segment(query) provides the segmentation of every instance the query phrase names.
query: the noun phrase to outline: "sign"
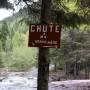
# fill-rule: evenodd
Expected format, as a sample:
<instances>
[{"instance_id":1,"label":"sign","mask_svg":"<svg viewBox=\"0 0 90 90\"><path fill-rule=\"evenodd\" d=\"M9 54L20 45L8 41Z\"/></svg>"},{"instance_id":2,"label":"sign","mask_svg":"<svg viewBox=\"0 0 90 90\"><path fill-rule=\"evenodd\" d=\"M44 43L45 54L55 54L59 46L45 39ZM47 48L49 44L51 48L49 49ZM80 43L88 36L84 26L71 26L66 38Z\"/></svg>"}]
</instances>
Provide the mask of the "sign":
<instances>
[{"instance_id":1,"label":"sign","mask_svg":"<svg viewBox=\"0 0 90 90\"><path fill-rule=\"evenodd\" d=\"M28 43L29 47L42 47L46 48L44 47L49 48L59 48L60 47L60 43L61 31L61 26L56 24L47 24L49 25L41 24L33 24L29 25L29 42Z\"/></svg>"}]
</instances>

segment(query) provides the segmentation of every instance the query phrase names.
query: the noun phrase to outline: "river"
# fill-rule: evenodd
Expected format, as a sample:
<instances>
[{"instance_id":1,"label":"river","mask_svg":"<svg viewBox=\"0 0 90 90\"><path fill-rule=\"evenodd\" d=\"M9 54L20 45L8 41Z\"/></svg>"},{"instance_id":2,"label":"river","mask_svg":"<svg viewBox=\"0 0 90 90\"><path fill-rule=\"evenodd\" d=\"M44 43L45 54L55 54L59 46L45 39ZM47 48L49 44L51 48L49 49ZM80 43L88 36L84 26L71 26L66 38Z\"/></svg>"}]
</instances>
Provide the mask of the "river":
<instances>
[{"instance_id":1,"label":"river","mask_svg":"<svg viewBox=\"0 0 90 90\"><path fill-rule=\"evenodd\" d=\"M26 72L9 72L8 76L0 82L0 90L37 90L37 69L36 68L32 68L30 71ZM64 81L61 81L49 82L49 90L90 90L90 80L68 80Z\"/></svg>"}]
</instances>

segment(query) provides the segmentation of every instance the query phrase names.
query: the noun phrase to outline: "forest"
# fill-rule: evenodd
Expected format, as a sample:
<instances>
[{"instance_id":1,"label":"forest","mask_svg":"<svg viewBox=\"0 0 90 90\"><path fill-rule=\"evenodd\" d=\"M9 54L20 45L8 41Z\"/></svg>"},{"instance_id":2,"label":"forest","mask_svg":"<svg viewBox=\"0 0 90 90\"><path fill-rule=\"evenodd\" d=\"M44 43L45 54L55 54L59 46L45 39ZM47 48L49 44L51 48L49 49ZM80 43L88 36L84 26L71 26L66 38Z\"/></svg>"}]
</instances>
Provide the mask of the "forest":
<instances>
[{"instance_id":1,"label":"forest","mask_svg":"<svg viewBox=\"0 0 90 90\"><path fill-rule=\"evenodd\" d=\"M22 18L16 18L18 19L8 22L5 21L5 20L0 23L0 54L1 58L0 59L0 67L7 67L11 70L18 71L23 71L28 69L32 66L34 65L37 66L37 62L38 48L29 48L28 45L28 26L26 22L24 21L23 21L20 23L19 23ZM89 45L90 47L90 26L88 25L81 25L80 28L76 28L66 27L62 29L61 39L61 43L60 48L51 48L50 51L50 61L54 66L55 71L60 70L65 70L65 72L69 74L69 73L74 74L76 73L79 74L79 72L84 70L84 68L87 73L89 72L89 67L90 65L88 65L89 63L90 49ZM10 18L12 18L11 16Z\"/></svg>"},{"instance_id":2,"label":"forest","mask_svg":"<svg viewBox=\"0 0 90 90\"><path fill-rule=\"evenodd\" d=\"M60 48L50 48L49 51L49 57L50 63L49 67L51 67L49 75L51 81L57 81L81 79L90 79L90 0L82 1L80 3L76 1L78 0L52 0L53 2L51 16L52 22L56 24L57 23L61 24L62 26L61 31L61 35ZM29 24L35 23L39 23L40 21L40 1L36 2L32 2L34 3L29 5L29 4L28 0L25 1L27 2L25 2L28 8L24 7L25 8L18 10L20 11L7 18L1 21L0 22L0 68L5 68L9 70L11 72L26 72L31 69L30 68L34 67L38 68L38 59L39 49L37 46L36 48L32 47L28 47L29 26Z\"/></svg>"}]
</instances>

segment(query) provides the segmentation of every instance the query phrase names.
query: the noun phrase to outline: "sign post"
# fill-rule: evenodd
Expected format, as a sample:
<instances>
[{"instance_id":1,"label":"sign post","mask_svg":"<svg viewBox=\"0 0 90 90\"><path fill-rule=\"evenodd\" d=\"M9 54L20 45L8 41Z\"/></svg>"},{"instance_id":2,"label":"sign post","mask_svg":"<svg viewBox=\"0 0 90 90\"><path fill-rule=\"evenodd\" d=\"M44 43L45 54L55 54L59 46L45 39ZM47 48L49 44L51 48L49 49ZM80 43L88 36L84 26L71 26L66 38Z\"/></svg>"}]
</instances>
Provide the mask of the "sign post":
<instances>
[{"instance_id":1,"label":"sign post","mask_svg":"<svg viewBox=\"0 0 90 90\"><path fill-rule=\"evenodd\" d=\"M48 90L49 73L49 48L52 47L60 47L60 36L61 30L59 26L57 25L48 25L52 22L51 17L51 10L52 0L40 0L41 2L41 8L40 19L40 23L42 24L30 25L29 28L30 28L29 33L29 46L32 47L39 47L38 60L38 71L37 90Z\"/></svg>"}]
</instances>

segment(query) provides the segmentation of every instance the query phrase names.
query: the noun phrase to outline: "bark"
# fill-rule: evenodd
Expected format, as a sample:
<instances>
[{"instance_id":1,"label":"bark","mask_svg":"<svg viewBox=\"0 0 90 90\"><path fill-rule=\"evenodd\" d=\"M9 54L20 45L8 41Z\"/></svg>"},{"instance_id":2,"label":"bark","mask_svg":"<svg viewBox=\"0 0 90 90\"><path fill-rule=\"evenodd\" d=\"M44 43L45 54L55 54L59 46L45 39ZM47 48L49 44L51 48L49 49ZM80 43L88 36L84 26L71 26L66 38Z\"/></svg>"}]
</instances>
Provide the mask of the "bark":
<instances>
[{"instance_id":1,"label":"bark","mask_svg":"<svg viewBox=\"0 0 90 90\"><path fill-rule=\"evenodd\" d=\"M69 66L67 62L65 64L65 73L68 77L69 75Z\"/></svg>"},{"instance_id":2,"label":"bark","mask_svg":"<svg viewBox=\"0 0 90 90\"><path fill-rule=\"evenodd\" d=\"M85 79L89 79L89 69L88 62L85 62Z\"/></svg>"},{"instance_id":3,"label":"bark","mask_svg":"<svg viewBox=\"0 0 90 90\"><path fill-rule=\"evenodd\" d=\"M79 74L79 65L76 60L74 70L74 78L77 78Z\"/></svg>"},{"instance_id":4,"label":"bark","mask_svg":"<svg viewBox=\"0 0 90 90\"><path fill-rule=\"evenodd\" d=\"M45 48L47 49L43 48L40 48L39 51L39 55L38 68L38 89L36 90L48 90L48 84L49 70L49 60L48 55L49 49Z\"/></svg>"},{"instance_id":5,"label":"bark","mask_svg":"<svg viewBox=\"0 0 90 90\"><path fill-rule=\"evenodd\" d=\"M54 70L56 73L57 69L57 65L55 61L54 66Z\"/></svg>"},{"instance_id":6,"label":"bark","mask_svg":"<svg viewBox=\"0 0 90 90\"><path fill-rule=\"evenodd\" d=\"M38 90L48 90L48 86L49 74L49 58L48 53L49 55L49 49L47 48L39 48L39 52L38 65L38 81L37 86L38 84L37 89ZM51 0L42 0L41 13L41 24L49 24L51 21L50 16L51 18Z\"/></svg>"},{"instance_id":7,"label":"bark","mask_svg":"<svg viewBox=\"0 0 90 90\"><path fill-rule=\"evenodd\" d=\"M86 80L88 76L87 75L87 67L85 67L85 78Z\"/></svg>"},{"instance_id":8,"label":"bark","mask_svg":"<svg viewBox=\"0 0 90 90\"><path fill-rule=\"evenodd\" d=\"M1 46L2 43L0 41L0 68L3 68L4 66L2 60L2 44Z\"/></svg>"},{"instance_id":9,"label":"bark","mask_svg":"<svg viewBox=\"0 0 90 90\"><path fill-rule=\"evenodd\" d=\"M88 79L88 71L87 62L85 62L85 79Z\"/></svg>"}]
</instances>

